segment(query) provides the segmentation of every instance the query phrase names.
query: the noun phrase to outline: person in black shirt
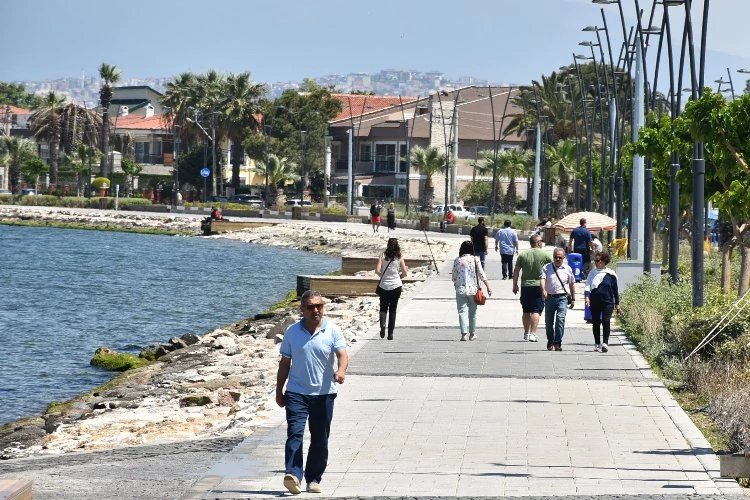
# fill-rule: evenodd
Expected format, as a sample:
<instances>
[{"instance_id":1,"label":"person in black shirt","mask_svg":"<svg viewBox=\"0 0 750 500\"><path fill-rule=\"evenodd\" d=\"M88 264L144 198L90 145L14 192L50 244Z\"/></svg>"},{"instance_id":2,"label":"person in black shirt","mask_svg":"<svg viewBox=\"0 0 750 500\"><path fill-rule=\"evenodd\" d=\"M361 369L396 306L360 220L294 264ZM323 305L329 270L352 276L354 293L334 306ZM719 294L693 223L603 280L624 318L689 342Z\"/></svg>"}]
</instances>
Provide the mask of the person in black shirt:
<instances>
[{"instance_id":1,"label":"person in black shirt","mask_svg":"<svg viewBox=\"0 0 750 500\"><path fill-rule=\"evenodd\" d=\"M486 270L485 262L488 246L488 230L485 225L485 217L478 217L478 224L470 229L470 235L474 248L474 255L479 257L483 270Z\"/></svg>"},{"instance_id":2,"label":"person in black shirt","mask_svg":"<svg viewBox=\"0 0 750 500\"><path fill-rule=\"evenodd\" d=\"M370 208L371 222L373 230L373 233L379 232L379 228L381 224L381 212L382 206L377 202L373 202Z\"/></svg>"}]
</instances>

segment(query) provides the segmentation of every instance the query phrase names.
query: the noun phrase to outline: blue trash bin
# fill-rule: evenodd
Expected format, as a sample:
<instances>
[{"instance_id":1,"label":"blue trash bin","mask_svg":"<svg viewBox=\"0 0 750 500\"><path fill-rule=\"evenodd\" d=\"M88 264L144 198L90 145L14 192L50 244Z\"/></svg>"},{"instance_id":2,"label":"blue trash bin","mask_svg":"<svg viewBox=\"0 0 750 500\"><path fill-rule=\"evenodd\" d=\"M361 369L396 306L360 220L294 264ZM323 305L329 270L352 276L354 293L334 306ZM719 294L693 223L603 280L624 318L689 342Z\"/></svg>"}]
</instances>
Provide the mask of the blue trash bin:
<instances>
[{"instance_id":1,"label":"blue trash bin","mask_svg":"<svg viewBox=\"0 0 750 500\"><path fill-rule=\"evenodd\" d=\"M571 253L567 254L568 264L571 268L573 272L576 282L580 282L583 278L583 264L582 255L579 253Z\"/></svg>"}]
</instances>

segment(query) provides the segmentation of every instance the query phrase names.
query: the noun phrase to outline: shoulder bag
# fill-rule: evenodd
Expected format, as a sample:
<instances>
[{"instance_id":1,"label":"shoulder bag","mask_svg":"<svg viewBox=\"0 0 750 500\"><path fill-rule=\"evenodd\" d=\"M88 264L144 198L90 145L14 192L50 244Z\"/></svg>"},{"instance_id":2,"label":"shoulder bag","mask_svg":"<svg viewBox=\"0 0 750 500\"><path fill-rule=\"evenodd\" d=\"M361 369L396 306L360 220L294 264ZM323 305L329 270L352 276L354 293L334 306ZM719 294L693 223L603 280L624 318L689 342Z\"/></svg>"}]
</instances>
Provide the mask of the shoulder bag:
<instances>
[{"instance_id":1,"label":"shoulder bag","mask_svg":"<svg viewBox=\"0 0 750 500\"><path fill-rule=\"evenodd\" d=\"M475 274L477 282L477 286L478 290L474 296L474 300L477 305L484 305L486 301L486 298L484 294L479 281L477 263L476 257L474 260Z\"/></svg>"},{"instance_id":2,"label":"shoulder bag","mask_svg":"<svg viewBox=\"0 0 750 500\"><path fill-rule=\"evenodd\" d=\"M385 289L382 289L380 285L381 285L383 277L388 268L393 261L393 259L390 259L386 267L381 274L380 277L378 284L376 288L376 293L379 297Z\"/></svg>"},{"instance_id":3,"label":"shoulder bag","mask_svg":"<svg viewBox=\"0 0 750 500\"><path fill-rule=\"evenodd\" d=\"M557 271L557 269L554 264L555 263L551 263L551 264L556 275L562 286L564 291L566 294L567 303L569 306L572 305L573 301L572 295L568 292Z\"/></svg>"}]
</instances>

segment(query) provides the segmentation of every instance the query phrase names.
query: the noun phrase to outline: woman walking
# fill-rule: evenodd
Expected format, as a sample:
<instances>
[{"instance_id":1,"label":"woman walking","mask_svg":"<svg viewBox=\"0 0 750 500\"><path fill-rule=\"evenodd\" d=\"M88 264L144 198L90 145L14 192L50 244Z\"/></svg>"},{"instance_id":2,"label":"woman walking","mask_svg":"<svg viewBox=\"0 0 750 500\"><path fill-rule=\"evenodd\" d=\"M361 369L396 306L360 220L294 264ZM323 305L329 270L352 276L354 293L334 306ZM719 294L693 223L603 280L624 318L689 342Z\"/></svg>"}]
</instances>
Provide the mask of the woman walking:
<instances>
[{"instance_id":1,"label":"woman walking","mask_svg":"<svg viewBox=\"0 0 750 500\"><path fill-rule=\"evenodd\" d=\"M401 294L403 285L401 277L407 275L408 271L401 253L400 247L396 238L389 238L385 252L379 258L376 268L376 273L381 277L377 292L380 298L380 308L379 317L381 338L385 338L386 319L388 328L388 340L393 340L393 334L395 327L397 305Z\"/></svg>"},{"instance_id":2,"label":"woman walking","mask_svg":"<svg viewBox=\"0 0 750 500\"><path fill-rule=\"evenodd\" d=\"M395 221L395 212L394 203L390 203L388 208L387 211L387 222L388 232L390 233L391 230L395 231L396 226Z\"/></svg>"},{"instance_id":3,"label":"woman walking","mask_svg":"<svg viewBox=\"0 0 750 500\"><path fill-rule=\"evenodd\" d=\"M486 285L488 296L492 295L490 285L478 258L474 256L474 245L470 239L462 243L459 250L459 257L455 259L452 272L452 277L456 293L456 301L459 318L460 341L470 340L476 340L476 318L477 306L474 297L479 287L480 280Z\"/></svg>"},{"instance_id":4,"label":"woman walking","mask_svg":"<svg viewBox=\"0 0 750 500\"><path fill-rule=\"evenodd\" d=\"M610 261L610 255L606 252L596 252L594 258L594 269L589 272L585 286L585 303L590 309L592 317L593 331L596 352L608 352L608 345L610 333L610 323L613 309L619 314L621 310L616 272L606 267ZM603 332L603 339L600 337Z\"/></svg>"}]
</instances>

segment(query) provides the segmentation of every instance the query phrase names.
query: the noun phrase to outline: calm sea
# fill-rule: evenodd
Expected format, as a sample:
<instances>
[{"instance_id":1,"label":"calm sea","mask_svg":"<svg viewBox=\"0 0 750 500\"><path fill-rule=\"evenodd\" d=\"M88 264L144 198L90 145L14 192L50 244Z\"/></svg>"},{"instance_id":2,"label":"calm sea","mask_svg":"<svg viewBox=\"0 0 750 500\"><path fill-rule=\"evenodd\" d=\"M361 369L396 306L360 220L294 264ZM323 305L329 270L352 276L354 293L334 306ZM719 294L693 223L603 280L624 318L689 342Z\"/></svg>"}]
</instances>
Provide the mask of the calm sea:
<instances>
[{"instance_id":1,"label":"calm sea","mask_svg":"<svg viewBox=\"0 0 750 500\"><path fill-rule=\"evenodd\" d=\"M295 288L297 274L322 274L340 268L340 259L297 251L216 239L144 235L125 233L45 228L0 226L0 423L42 413L49 403L70 398L105 382L113 375L90 366L89 362L95 350L104 345L117 350L137 353L141 347L190 332L198 334L263 311Z\"/></svg>"}]
</instances>

